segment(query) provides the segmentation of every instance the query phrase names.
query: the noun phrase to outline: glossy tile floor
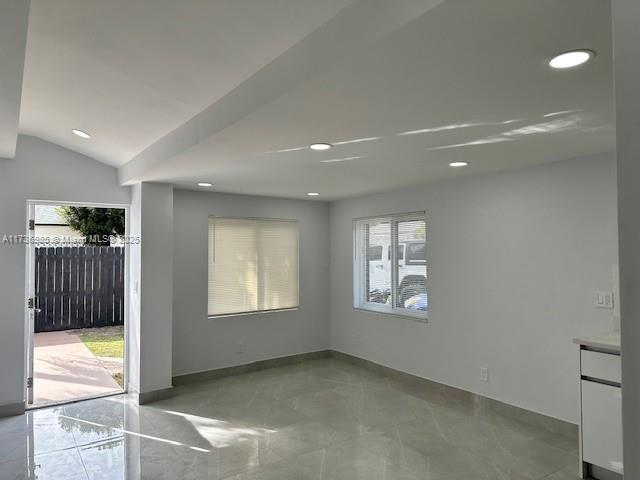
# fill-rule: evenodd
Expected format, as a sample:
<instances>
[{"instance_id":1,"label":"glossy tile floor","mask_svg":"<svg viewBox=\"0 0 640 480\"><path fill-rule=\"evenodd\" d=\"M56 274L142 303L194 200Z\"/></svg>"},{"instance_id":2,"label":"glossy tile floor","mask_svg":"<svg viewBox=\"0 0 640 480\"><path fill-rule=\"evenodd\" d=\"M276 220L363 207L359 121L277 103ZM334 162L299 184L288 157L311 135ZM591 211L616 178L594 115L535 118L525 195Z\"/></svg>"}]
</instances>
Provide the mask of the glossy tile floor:
<instances>
[{"instance_id":1,"label":"glossy tile floor","mask_svg":"<svg viewBox=\"0 0 640 480\"><path fill-rule=\"evenodd\" d=\"M527 479L565 480L577 478L577 444L566 437L489 414L477 415L471 406L450 404L443 399L428 399L414 387L399 384L383 376L334 359L325 359L176 388L176 397L141 407L123 395L34 411L19 417L0 419L0 479L109 479L232 479L236 480L339 479L395 480L424 479L462 480Z\"/></svg>"}]
</instances>

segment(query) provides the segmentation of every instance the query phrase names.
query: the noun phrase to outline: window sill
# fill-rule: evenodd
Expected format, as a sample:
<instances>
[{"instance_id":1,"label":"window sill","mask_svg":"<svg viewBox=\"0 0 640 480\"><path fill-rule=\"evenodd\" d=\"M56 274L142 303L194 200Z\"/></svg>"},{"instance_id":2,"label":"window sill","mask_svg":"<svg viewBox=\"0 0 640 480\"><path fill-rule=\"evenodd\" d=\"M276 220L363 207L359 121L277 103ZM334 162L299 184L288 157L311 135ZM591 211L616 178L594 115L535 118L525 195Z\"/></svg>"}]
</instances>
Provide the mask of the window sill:
<instances>
[{"instance_id":1,"label":"window sill","mask_svg":"<svg viewBox=\"0 0 640 480\"><path fill-rule=\"evenodd\" d=\"M207 319L214 319L232 317L245 316L266 314L295 311L299 310L299 306L295 307L279 309L262 310L258 311L242 312L224 314L214 315L207 315Z\"/></svg>"},{"instance_id":2,"label":"window sill","mask_svg":"<svg viewBox=\"0 0 640 480\"><path fill-rule=\"evenodd\" d=\"M353 309L358 312L379 314L411 320L421 323L428 323L428 313L411 313L407 311L393 310L382 308L377 308L361 306L354 306Z\"/></svg>"}]
</instances>

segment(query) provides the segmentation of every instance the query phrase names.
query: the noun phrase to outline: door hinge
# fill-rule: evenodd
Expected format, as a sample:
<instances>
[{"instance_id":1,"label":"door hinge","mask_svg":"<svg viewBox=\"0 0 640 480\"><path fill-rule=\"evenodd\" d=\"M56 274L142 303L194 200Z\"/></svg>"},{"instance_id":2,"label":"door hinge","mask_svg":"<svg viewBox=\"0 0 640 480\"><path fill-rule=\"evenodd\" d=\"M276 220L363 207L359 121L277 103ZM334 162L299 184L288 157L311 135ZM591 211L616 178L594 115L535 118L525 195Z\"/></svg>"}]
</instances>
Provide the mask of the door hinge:
<instances>
[{"instance_id":1,"label":"door hinge","mask_svg":"<svg viewBox=\"0 0 640 480\"><path fill-rule=\"evenodd\" d=\"M31 231L35 230L35 220L31 219L30 219L28 223L28 227Z\"/></svg>"},{"instance_id":2,"label":"door hinge","mask_svg":"<svg viewBox=\"0 0 640 480\"><path fill-rule=\"evenodd\" d=\"M34 388L33 387L34 381L33 377L28 377L26 381L26 385L28 389Z\"/></svg>"},{"instance_id":3,"label":"door hinge","mask_svg":"<svg viewBox=\"0 0 640 480\"><path fill-rule=\"evenodd\" d=\"M31 309L35 308L35 299L32 297L28 299L28 308Z\"/></svg>"}]
</instances>

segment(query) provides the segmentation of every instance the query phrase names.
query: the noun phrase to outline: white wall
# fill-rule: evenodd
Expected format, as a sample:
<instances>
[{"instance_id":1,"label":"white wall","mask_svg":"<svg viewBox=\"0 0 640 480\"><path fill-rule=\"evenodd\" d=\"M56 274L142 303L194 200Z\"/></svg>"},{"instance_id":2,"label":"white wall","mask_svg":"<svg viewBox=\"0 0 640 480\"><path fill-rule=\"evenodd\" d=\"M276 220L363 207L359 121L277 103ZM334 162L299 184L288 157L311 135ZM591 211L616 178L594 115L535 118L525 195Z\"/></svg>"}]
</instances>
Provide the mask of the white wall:
<instances>
[{"instance_id":1,"label":"white wall","mask_svg":"<svg viewBox=\"0 0 640 480\"><path fill-rule=\"evenodd\" d=\"M616 0L612 2L613 14L616 104L616 123L618 175L618 189L620 253L622 358L624 461L625 478L633 479L640 478L640 457L637 453L640 442L640 252L640 142L637 135L640 130L640 93L638 89L640 82L640 8L638 0Z\"/></svg>"},{"instance_id":2,"label":"white wall","mask_svg":"<svg viewBox=\"0 0 640 480\"><path fill-rule=\"evenodd\" d=\"M573 337L609 329L611 312L592 308L592 291L611 289L611 265L617 262L616 173L612 155L558 162L550 165L466 179L327 204L315 202L185 191L171 192L168 185L142 184L130 216L133 224L137 222L151 258L160 259L159 271L147 270L139 295L145 296L145 286L174 294L151 294L148 319L164 318L158 339L131 330L153 355L140 362L153 370L141 391L164 388L171 374L170 353L173 342L173 376L303 352L333 348L415 374L570 421L577 422L577 348L570 343ZM207 217L211 215L299 219L300 225L300 309L296 311L207 319ZM431 308L429 324L379 314L355 312L352 308L352 218L424 209L427 213ZM115 203L130 203L130 190L119 186L115 169L34 137L20 137L15 160L0 160L0 233L25 233L26 199ZM22 402L24 375L24 246L0 246L0 406ZM490 384L479 382L479 365L491 368ZM131 251L131 261L142 264L142 252ZM238 340L246 344L245 354L235 353ZM141 303L132 296L132 309Z\"/></svg>"},{"instance_id":3,"label":"white wall","mask_svg":"<svg viewBox=\"0 0 640 480\"><path fill-rule=\"evenodd\" d=\"M117 170L69 150L33 137L19 136L15 159L0 159L0 234L26 234L26 199L128 204L130 200L129 187L120 187L118 183ZM26 322L24 316L25 294L25 245L0 245L0 406L22 402L25 373L25 354L24 343Z\"/></svg>"},{"instance_id":4,"label":"white wall","mask_svg":"<svg viewBox=\"0 0 640 480\"><path fill-rule=\"evenodd\" d=\"M612 265L617 262L616 185L615 161L611 155L565 161L538 167L474 177L418 188L331 203L331 345L334 349L548 415L578 423L578 348L572 344L573 337L611 329L611 311L593 308L593 291L612 289ZM357 217L426 210L430 300L429 324L380 314L352 310L352 220ZM490 383L480 382L479 367L490 367Z\"/></svg>"},{"instance_id":5,"label":"white wall","mask_svg":"<svg viewBox=\"0 0 640 480\"><path fill-rule=\"evenodd\" d=\"M129 304L129 318L126 332L127 338L127 383L128 391L133 393L141 391L140 365L141 361L141 327L140 322L141 304L140 300L141 264L141 244L136 244L132 242L129 246L129 276L128 280ZM131 200L128 223L129 235L133 238L137 238L141 243L142 237L142 185L138 183L131 186Z\"/></svg>"},{"instance_id":6,"label":"white wall","mask_svg":"<svg viewBox=\"0 0 640 480\"><path fill-rule=\"evenodd\" d=\"M173 374L177 375L202 371L299 353L323 350L329 347L328 269L329 257L328 207L326 203L175 190L174 195L174 254L173 345L174 353ZM209 215L295 219L299 220L300 238L300 307L297 311L278 312L211 319L207 319L207 236ZM243 341L246 346L245 354L236 354L237 341Z\"/></svg>"},{"instance_id":7,"label":"white wall","mask_svg":"<svg viewBox=\"0 0 640 480\"><path fill-rule=\"evenodd\" d=\"M139 392L149 392L170 388L172 384L172 366L173 270L173 187L167 184L151 183L145 182L133 188L140 189L140 194L134 197L140 199L141 237L140 266L139 301L140 377ZM130 323L135 323L135 316Z\"/></svg>"}]
</instances>

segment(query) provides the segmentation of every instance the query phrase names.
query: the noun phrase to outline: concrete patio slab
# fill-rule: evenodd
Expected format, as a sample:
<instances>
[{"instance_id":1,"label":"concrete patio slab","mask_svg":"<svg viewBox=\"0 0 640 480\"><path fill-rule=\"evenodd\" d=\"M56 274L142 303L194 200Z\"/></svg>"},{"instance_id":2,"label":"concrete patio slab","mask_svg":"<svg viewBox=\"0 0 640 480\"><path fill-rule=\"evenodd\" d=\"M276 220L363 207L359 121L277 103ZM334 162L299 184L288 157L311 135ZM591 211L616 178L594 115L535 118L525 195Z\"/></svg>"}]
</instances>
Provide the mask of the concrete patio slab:
<instances>
[{"instance_id":1,"label":"concrete patio slab","mask_svg":"<svg viewBox=\"0 0 640 480\"><path fill-rule=\"evenodd\" d=\"M121 388L98 358L96 358L75 333L63 332L43 332L34 334L34 405L38 405L68 401L80 398L102 395L114 392L121 392Z\"/></svg>"},{"instance_id":2,"label":"concrete patio slab","mask_svg":"<svg viewBox=\"0 0 640 480\"><path fill-rule=\"evenodd\" d=\"M124 364L123 358L119 358L107 357L97 356L98 359L103 367L112 375L123 372L123 362Z\"/></svg>"}]
</instances>

